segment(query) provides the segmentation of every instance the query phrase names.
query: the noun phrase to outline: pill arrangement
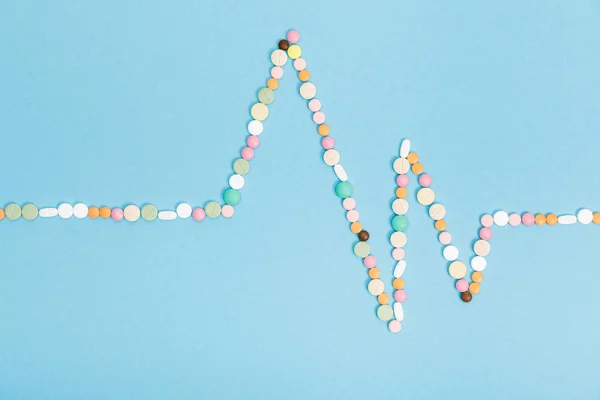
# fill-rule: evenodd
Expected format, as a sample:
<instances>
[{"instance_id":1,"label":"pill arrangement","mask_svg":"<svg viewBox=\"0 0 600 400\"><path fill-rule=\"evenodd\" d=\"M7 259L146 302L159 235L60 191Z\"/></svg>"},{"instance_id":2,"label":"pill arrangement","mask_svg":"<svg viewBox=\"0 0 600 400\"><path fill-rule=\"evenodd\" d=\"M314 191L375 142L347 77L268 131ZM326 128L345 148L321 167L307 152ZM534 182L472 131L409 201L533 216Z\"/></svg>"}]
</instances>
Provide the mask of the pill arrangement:
<instances>
[{"instance_id":1,"label":"pill arrangement","mask_svg":"<svg viewBox=\"0 0 600 400\"><path fill-rule=\"evenodd\" d=\"M263 131L263 121L269 117L269 105L275 100L275 92L284 73L283 67L290 59L301 83L299 90L300 96L306 100L321 139L324 163L331 167L338 181L335 187L335 193L341 200L352 233L358 236L353 248L355 256L361 258L370 278L367 289L370 294L377 297L378 305L376 312L379 319L388 323L389 330L395 333L401 330L404 317L403 304L407 298L402 277L407 267L404 248L407 242L408 212L409 204L406 199L408 194L409 172L416 176L419 186L416 197L419 204L428 208L428 213L434 224L442 250L443 257L448 261L448 273L455 281L455 285L463 302L470 302L473 295L480 293L483 271L487 264L485 258L490 252L490 242L493 227L514 226L588 224L600 224L600 214L586 209L579 210L575 215L538 214L526 213L522 214L500 211L482 216L478 239L473 245L474 255L470 260L471 274L469 283L467 265L459 259L459 249L452 244L452 236L447 229L445 207L436 200L436 195L431 187L432 179L425 171L417 153L411 151L411 142L405 139L400 146L399 156L392 165L396 174L396 198L392 205L394 216L391 221L393 232L389 239L393 247L392 256L397 262L393 271L393 298L385 290L385 283L381 280L376 257L372 254L368 242L370 235L360 223L355 201L352 197L353 187L344 168L340 163L341 157L335 146L320 100L316 98L317 88L310 80L311 76L299 45L300 33L291 29L285 39L280 40L277 48L271 55L272 68L265 87L258 92L258 102L252 106L250 112L252 119L247 128L249 135L238 159L233 162L233 173L229 178L229 186L224 190L221 201L207 201L202 208L185 203L178 204L174 210L160 210L153 204L138 205L130 204L124 207L90 206L83 203L63 203L55 207L40 208L30 203L21 206L15 203L8 204L4 209L0 208L0 219L31 221L40 218L84 219L85 218L135 222L141 218L145 221L187 219L202 221L206 218L232 217L241 199L241 190L246 182L244 176L250 171L250 164L260 143L259 137Z\"/></svg>"}]
</instances>

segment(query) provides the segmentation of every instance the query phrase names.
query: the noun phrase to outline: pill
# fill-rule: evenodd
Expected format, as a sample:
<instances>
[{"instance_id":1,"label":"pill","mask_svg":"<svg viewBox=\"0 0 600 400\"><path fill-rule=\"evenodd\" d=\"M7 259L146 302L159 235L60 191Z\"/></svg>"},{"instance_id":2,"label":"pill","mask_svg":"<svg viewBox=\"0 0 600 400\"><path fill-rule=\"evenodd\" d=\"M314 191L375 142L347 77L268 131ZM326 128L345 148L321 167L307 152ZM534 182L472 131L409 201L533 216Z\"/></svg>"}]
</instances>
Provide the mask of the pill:
<instances>
[{"instance_id":1,"label":"pill","mask_svg":"<svg viewBox=\"0 0 600 400\"><path fill-rule=\"evenodd\" d=\"M545 224L546 222L546 218L544 214L539 213L535 215L535 224L539 226L541 226Z\"/></svg>"},{"instance_id":2,"label":"pill","mask_svg":"<svg viewBox=\"0 0 600 400\"><path fill-rule=\"evenodd\" d=\"M558 217L558 223L561 224L567 225L569 224L573 224L577 223L577 217L574 215L562 215Z\"/></svg>"},{"instance_id":3,"label":"pill","mask_svg":"<svg viewBox=\"0 0 600 400\"><path fill-rule=\"evenodd\" d=\"M364 258L368 256L370 252L370 246L367 242L359 241L359 242L355 244L353 249L356 256L362 258Z\"/></svg>"},{"instance_id":4,"label":"pill","mask_svg":"<svg viewBox=\"0 0 600 400\"><path fill-rule=\"evenodd\" d=\"M321 124L322 124L326 121L326 117L324 113L322 111L318 111L313 114L313 122L318 125Z\"/></svg>"},{"instance_id":5,"label":"pill","mask_svg":"<svg viewBox=\"0 0 600 400\"><path fill-rule=\"evenodd\" d=\"M290 59L297 59L301 56L302 52L302 51L301 47L295 44L293 45L292 45L287 49L287 53Z\"/></svg>"},{"instance_id":6,"label":"pill","mask_svg":"<svg viewBox=\"0 0 600 400\"><path fill-rule=\"evenodd\" d=\"M493 225L494 221L493 216L489 214L485 214L480 218L480 222L483 227L490 227Z\"/></svg>"},{"instance_id":7,"label":"pill","mask_svg":"<svg viewBox=\"0 0 600 400\"><path fill-rule=\"evenodd\" d=\"M490 245L488 241L484 240L479 240L475 242L474 247L474 252L478 255L483 257L489 254L490 250Z\"/></svg>"},{"instance_id":8,"label":"pill","mask_svg":"<svg viewBox=\"0 0 600 400\"><path fill-rule=\"evenodd\" d=\"M457 247L452 245L450 245L443 248L443 256L446 260L451 261L453 261L457 259L459 255L459 251Z\"/></svg>"},{"instance_id":9,"label":"pill","mask_svg":"<svg viewBox=\"0 0 600 400\"><path fill-rule=\"evenodd\" d=\"M404 215L396 215L396 216L392 218L391 224L394 230L397 231L405 231L407 228L409 223L408 222L408 218Z\"/></svg>"},{"instance_id":10,"label":"pill","mask_svg":"<svg viewBox=\"0 0 600 400\"><path fill-rule=\"evenodd\" d=\"M429 188L421 188L417 193L417 198L418 202L422 205L427 206L433 203L435 199L435 194L433 190Z\"/></svg>"},{"instance_id":11,"label":"pill","mask_svg":"<svg viewBox=\"0 0 600 400\"><path fill-rule=\"evenodd\" d=\"M414 164L418 162L419 158L418 154L414 152L410 152L406 157L410 164Z\"/></svg>"},{"instance_id":12,"label":"pill","mask_svg":"<svg viewBox=\"0 0 600 400\"><path fill-rule=\"evenodd\" d=\"M297 58L299 59L294 60L293 65L294 69L298 70L296 71L301 71L305 69L306 69L307 64L305 59L301 58Z\"/></svg>"},{"instance_id":13,"label":"pill","mask_svg":"<svg viewBox=\"0 0 600 400\"><path fill-rule=\"evenodd\" d=\"M340 182L336 184L335 191L337 196L344 199L352 196L353 190L353 186L350 182L346 181L344 182Z\"/></svg>"},{"instance_id":14,"label":"pill","mask_svg":"<svg viewBox=\"0 0 600 400\"><path fill-rule=\"evenodd\" d=\"M239 174L233 174L229 179L229 184L231 188L238 190L244 187L244 181L245 183L243 176ZM191 205L190 207L190 216L191 214Z\"/></svg>"},{"instance_id":15,"label":"pill","mask_svg":"<svg viewBox=\"0 0 600 400\"><path fill-rule=\"evenodd\" d=\"M271 104L274 100L275 95L273 91L271 89L267 88L262 88L259 92L257 97L260 102L266 105L267 105Z\"/></svg>"},{"instance_id":16,"label":"pill","mask_svg":"<svg viewBox=\"0 0 600 400\"><path fill-rule=\"evenodd\" d=\"M508 214L504 211L498 211L493 215L494 223L499 226L504 226L508 224L509 218Z\"/></svg>"},{"instance_id":17,"label":"pill","mask_svg":"<svg viewBox=\"0 0 600 400\"><path fill-rule=\"evenodd\" d=\"M0 208L0 221L4 219L5 217L5 213L4 209Z\"/></svg>"},{"instance_id":18,"label":"pill","mask_svg":"<svg viewBox=\"0 0 600 400\"><path fill-rule=\"evenodd\" d=\"M385 286L383 282L379 279L372 279L368 284L368 289L369 293L375 296L377 296L383 293Z\"/></svg>"},{"instance_id":19,"label":"pill","mask_svg":"<svg viewBox=\"0 0 600 400\"><path fill-rule=\"evenodd\" d=\"M309 82L307 82L302 84L299 90L300 92L301 97L308 100L314 98L316 95L316 89L315 85Z\"/></svg>"},{"instance_id":20,"label":"pill","mask_svg":"<svg viewBox=\"0 0 600 400\"><path fill-rule=\"evenodd\" d=\"M221 207L219 203L212 201L213 202L208 202L204 208L207 217L213 219L218 217L221 213Z\"/></svg>"},{"instance_id":21,"label":"pill","mask_svg":"<svg viewBox=\"0 0 600 400\"><path fill-rule=\"evenodd\" d=\"M410 140L406 139L402 141L400 149L400 157L406 158L410 152L411 143Z\"/></svg>"},{"instance_id":22,"label":"pill","mask_svg":"<svg viewBox=\"0 0 600 400\"><path fill-rule=\"evenodd\" d=\"M409 208L409 203L404 199L396 199L392 204L392 208L395 214L402 215L407 213Z\"/></svg>"},{"instance_id":23,"label":"pill","mask_svg":"<svg viewBox=\"0 0 600 400\"><path fill-rule=\"evenodd\" d=\"M158 211L156 207L152 204L147 204L142 207L141 211L141 215L144 220L148 221L152 221L156 219L158 214Z\"/></svg>"},{"instance_id":24,"label":"pill","mask_svg":"<svg viewBox=\"0 0 600 400\"><path fill-rule=\"evenodd\" d=\"M315 112L320 111L322 106L321 101L315 98L308 102L308 108L313 112Z\"/></svg>"},{"instance_id":25,"label":"pill","mask_svg":"<svg viewBox=\"0 0 600 400\"><path fill-rule=\"evenodd\" d=\"M251 135L258 136L263 132L263 123L257 120L252 120L248 125L248 131Z\"/></svg>"},{"instance_id":26,"label":"pill","mask_svg":"<svg viewBox=\"0 0 600 400\"><path fill-rule=\"evenodd\" d=\"M593 220L593 212L588 209L581 209L577 214L577 219L580 223L585 224L590 224Z\"/></svg>"},{"instance_id":27,"label":"pill","mask_svg":"<svg viewBox=\"0 0 600 400\"><path fill-rule=\"evenodd\" d=\"M394 250L392 252L392 258L397 261L403 260L405 256L405 251L401 248L394 248Z\"/></svg>"},{"instance_id":28,"label":"pill","mask_svg":"<svg viewBox=\"0 0 600 400\"><path fill-rule=\"evenodd\" d=\"M600 224L600 213L597 212L593 214L593 223L596 224Z\"/></svg>"},{"instance_id":29,"label":"pill","mask_svg":"<svg viewBox=\"0 0 600 400\"><path fill-rule=\"evenodd\" d=\"M125 219L130 222L134 222L138 220L140 218L141 212L139 208L135 205L130 205L126 206L123 212L124 216Z\"/></svg>"},{"instance_id":30,"label":"pill","mask_svg":"<svg viewBox=\"0 0 600 400\"><path fill-rule=\"evenodd\" d=\"M110 218L111 214L111 210L109 207L105 206L99 210L99 214L101 218L105 219Z\"/></svg>"},{"instance_id":31,"label":"pill","mask_svg":"<svg viewBox=\"0 0 600 400\"><path fill-rule=\"evenodd\" d=\"M339 163L340 159L340 155L338 151L331 149L324 152L323 159L326 164L330 166L333 166Z\"/></svg>"},{"instance_id":32,"label":"pill","mask_svg":"<svg viewBox=\"0 0 600 400\"><path fill-rule=\"evenodd\" d=\"M290 44L288 40L283 39L278 42L278 48L282 50L287 50L289 48Z\"/></svg>"},{"instance_id":33,"label":"pill","mask_svg":"<svg viewBox=\"0 0 600 400\"><path fill-rule=\"evenodd\" d=\"M414 174L418 175L422 173L423 173L424 169L423 165L419 163L416 163L412 165L411 169Z\"/></svg>"},{"instance_id":34,"label":"pill","mask_svg":"<svg viewBox=\"0 0 600 400\"><path fill-rule=\"evenodd\" d=\"M195 221L201 221L205 219L206 215L204 209L200 208L196 208L193 210L192 217Z\"/></svg>"},{"instance_id":35,"label":"pill","mask_svg":"<svg viewBox=\"0 0 600 400\"><path fill-rule=\"evenodd\" d=\"M455 286L458 292L466 292L468 289L469 284L468 283L465 279L461 279L457 281Z\"/></svg>"},{"instance_id":36,"label":"pill","mask_svg":"<svg viewBox=\"0 0 600 400\"><path fill-rule=\"evenodd\" d=\"M483 281L484 277L481 271L476 271L472 273L471 277L473 281L474 282L479 283Z\"/></svg>"},{"instance_id":37,"label":"pill","mask_svg":"<svg viewBox=\"0 0 600 400\"><path fill-rule=\"evenodd\" d=\"M421 175L420 175L418 180L420 185L424 187L428 187L431 186L432 182L432 179L430 175L428 174L423 174Z\"/></svg>"},{"instance_id":38,"label":"pill","mask_svg":"<svg viewBox=\"0 0 600 400\"><path fill-rule=\"evenodd\" d=\"M446 214L446 210L444 206L440 203L436 203L436 204L431 205L429 209L429 213L430 217L434 220L440 220L444 218Z\"/></svg>"},{"instance_id":39,"label":"pill","mask_svg":"<svg viewBox=\"0 0 600 400\"><path fill-rule=\"evenodd\" d=\"M469 285L469 289L468 290L473 294L478 294L480 291L480 287L479 283L474 282Z\"/></svg>"},{"instance_id":40,"label":"pill","mask_svg":"<svg viewBox=\"0 0 600 400\"><path fill-rule=\"evenodd\" d=\"M405 284L404 280L401 278L397 278L393 280L393 287L398 290L400 290L404 288Z\"/></svg>"},{"instance_id":41,"label":"pill","mask_svg":"<svg viewBox=\"0 0 600 400\"><path fill-rule=\"evenodd\" d=\"M390 242L393 246L397 248L404 247L407 241L407 237L405 233L397 231L393 233L390 237Z\"/></svg>"},{"instance_id":42,"label":"pill","mask_svg":"<svg viewBox=\"0 0 600 400\"><path fill-rule=\"evenodd\" d=\"M98 207L93 206L88 208L88 216L93 219L95 219L99 217L99 211Z\"/></svg>"},{"instance_id":43,"label":"pill","mask_svg":"<svg viewBox=\"0 0 600 400\"><path fill-rule=\"evenodd\" d=\"M234 207L228 204L222 206L221 213L225 218L230 218L234 215L235 211Z\"/></svg>"},{"instance_id":44,"label":"pill","mask_svg":"<svg viewBox=\"0 0 600 400\"><path fill-rule=\"evenodd\" d=\"M443 231L446 229L447 225L446 221L444 220L437 220L434 225L435 229L439 231Z\"/></svg>"},{"instance_id":45,"label":"pill","mask_svg":"<svg viewBox=\"0 0 600 400\"><path fill-rule=\"evenodd\" d=\"M122 209L120 208L113 208L111 212L111 216L114 221L120 221L123 219L124 215L124 213Z\"/></svg>"},{"instance_id":46,"label":"pill","mask_svg":"<svg viewBox=\"0 0 600 400\"><path fill-rule=\"evenodd\" d=\"M394 298L397 302L401 302L402 303L406 301L407 297L406 291L402 290L396 290L394 293Z\"/></svg>"},{"instance_id":47,"label":"pill","mask_svg":"<svg viewBox=\"0 0 600 400\"><path fill-rule=\"evenodd\" d=\"M461 293L461 300L466 303L470 302L472 299L472 294L468 291L466 291Z\"/></svg>"},{"instance_id":48,"label":"pill","mask_svg":"<svg viewBox=\"0 0 600 400\"><path fill-rule=\"evenodd\" d=\"M515 213L514 213L509 216L509 224L512 226L516 226L520 225L521 222L521 218L519 214Z\"/></svg>"},{"instance_id":49,"label":"pill","mask_svg":"<svg viewBox=\"0 0 600 400\"><path fill-rule=\"evenodd\" d=\"M483 271L486 267L487 263L485 259L481 256L476 256L471 259L471 266L473 270L478 271Z\"/></svg>"},{"instance_id":50,"label":"pill","mask_svg":"<svg viewBox=\"0 0 600 400\"><path fill-rule=\"evenodd\" d=\"M189 218L192 214L192 208L190 204L186 203L180 203L176 208L176 213L179 218L184 218L182 219ZM243 179L240 175L236 175L238 176Z\"/></svg>"},{"instance_id":51,"label":"pill","mask_svg":"<svg viewBox=\"0 0 600 400\"><path fill-rule=\"evenodd\" d=\"M251 114L253 118L259 121L263 121L264 120L268 117L269 113L268 107L264 104L260 103L257 103L252 106L251 110Z\"/></svg>"},{"instance_id":52,"label":"pill","mask_svg":"<svg viewBox=\"0 0 600 400\"><path fill-rule=\"evenodd\" d=\"M58 210L58 215L62 218L66 219L71 217L73 214L73 208L71 204L65 203L63 203L59 205Z\"/></svg>"},{"instance_id":53,"label":"pill","mask_svg":"<svg viewBox=\"0 0 600 400\"><path fill-rule=\"evenodd\" d=\"M80 219L85 218L88 216L88 206L83 203L77 203L73 208L73 214L76 218Z\"/></svg>"},{"instance_id":54,"label":"pill","mask_svg":"<svg viewBox=\"0 0 600 400\"><path fill-rule=\"evenodd\" d=\"M58 209L56 208L43 208L39 210L39 216L45 218L58 216Z\"/></svg>"},{"instance_id":55,"label":"pill","mask_svg":"<svg viewBox=\"0 0 600 400\"><path fill-rule=\"evenodd\" d=\"M348 178L345 170L340 164L336 164L335 166L334 164L334 172L339 180L343 182L347 181Z\"/></svg>"},{"instance_id":56,"label":"pill","mask_svg":"<svg viewBox=\"0 0 600 400\"><path fill-rule=\"evenodd\" d=\"M175 220L177 217L177 213L174 211L160 211L158 214L158 219L161 220Z\"/></svg>"},{"instance_id":57,"label":"pill","mask_svg":"<svg viewBox=\"0 0 600 400\"><path fill-rule=\"evenodd\" d=\"M467 271L466 265L463 262L459 261L454 261L448 266L448 271L451 277L455 279L460 279L464 277L466 275Z\"/></svg>"},{"instance_id":58,"label":"pill","mask_svg":"<svg viewBox=\"0 0 600 400\"><path fill-rule=\"evenodd\" d=\"M27 204L22 207L22 217L26 220L31 221L36 219L38 215L38 207L33 204Z\"/></svg>"},{"instance_id":59,"label":"pill","mask_svg":"<svg viewBox=\"0 0 600 400\"><path fill-rule=\"evenodd\" d=\"M250 166L248 161L241 158L235 161L233 165L233 169L235 173L242 175L244 175L248 173L250 169Z\"/></svg>"},{"instance_id":60,"label":"pill","mask_svg":"<svg viewBox=\"0 0 600 400\"><path fill-rule=\"evenodd\" d=\"M407 266L407 263L403 260L399 260L395 267L393 274L395 278L401 278L405 271Z\"/></svg>"},{"instance_id":61,"label":"pill","mask_svg":"<svg viewBox=\"0 0 600 400\"><path fill-rule=\"evenodd\" d=\"M367 231L363 230L362 230L358 233L358 237L360 241L367 241L369 239L370 235Z\"/></svg>"},{"instance_id":62,"label":"pill","mask_svg":"<svg viewBox=\"0 0 600 400\"><path fill-rule=\"evenodd\" d=\"M350 227L350 230L354 233L358 234L362 230L362 226L360 222L353 222Z\"/></svg>"},{"instance_id":63,"label":"pill","mask_svg":"<svg viewBox=\"0 0 600 400\"><path fill-rule=\"evenodd\" d=\"M232 189L227 189L223 194L223 199L225 203L234 206L238 204L241 200L241 194L238 190Z\"/></svg>"},{"instance_id":64,"label":"pill","mask_svg":"<svg viewBox=\"0 0 600 400\"><path fill-rule=\"evenodd\" d=\"M389 303L390 298L388 294L384 293L383 293L379 295L377 299L379 303L379 304L384 305Z\"/></svg>"},{"instance_id":65,"label":"pill","mask_svg":"<svg viewBox=\"0 0 600 400\"><path fill-rule=\"evenodd\" d=\"M393 320L389 322L388 328L392 333L396 333L400 332L402 328L402 324L400 322L396 320Z\"/></svg>"},{"instance_id":66,"label":"pill","mask_svg":"<svg viewBox=\"0 0 600 400\"><path fill-rule=\"evenodd\" d=\"M289 42L290 43L297 43L300 39L300 35L298 31L293 29L287 32L286 38Z\"/></svg>"},{"instance_id":67,"label":"pill","mask_svg":"<svg viewBox=\"0 0 600 400\"><path fill-rule=\"evenodd\" d=\"M18 204L14 203L7 205L5 209L5 216L10 220L18 220L21 216L21 208Z\"/></svg>"},{"instance_id":68,"label":"pill","mask_svg":"<svg viewBox=\"0 0 600 400\"><path fill-rule=\"evenodd\" d=\"M403 321L404 317L404 313L402 303L398 302L395 302L393 306L394 315L395 319L399 321Z\"/></svg>"},{"instance_id":69,"label":"pill","mask_svg":"<svg viewBox=\"0 0 600 400\"><path fill-rule=\"evenodd\" d=\"M271 62L276 66L282 66L287 62L288 58L286 51L279 49L274 51L273 51L271 55Z\"/></svg>"},{"instance_id":70,"label":"pill","mask_svg":"<svg viewBox=\"0 0 600 400\"><path fill-rule=\"evenodd\" d=\"M548 224L548 225L553 226L557 224L558 220L556 215L552 213L550 213L546 215L546 220Z\"/></svg>"},{"instance_id":71,"label":"pill","mask_svg":"<svg viewBox=\"0 0 600 400\"><path fill-rule=\"evenodd\" d=\"M396 173L401 174L405 174L409 171L410 167L410 164L406 158L399 158L394 161L393 168Z\"/></svg>"},{"instance_id":72,"label":"pill","mask_svg":"<svg viewBox=\"0 0 600 400\"><path fill-rule=\"evenodd\" d=\"M449 232L445 231L439 234L438 239L440 243L446 245L450 244L452 240L452 236Z\"/></svg>"},{"instance_id":73,"label":"pill","mask_svg":"<svg viewBox=\"0 0 600 400\"><path fill-rule=\"evenodd\" d=\"M382 305L378 307L377 311L377 315L380 320L384 321L388 321L392 319L393 317L393 308L388 305Z\"/></svg>"}]
</instances>

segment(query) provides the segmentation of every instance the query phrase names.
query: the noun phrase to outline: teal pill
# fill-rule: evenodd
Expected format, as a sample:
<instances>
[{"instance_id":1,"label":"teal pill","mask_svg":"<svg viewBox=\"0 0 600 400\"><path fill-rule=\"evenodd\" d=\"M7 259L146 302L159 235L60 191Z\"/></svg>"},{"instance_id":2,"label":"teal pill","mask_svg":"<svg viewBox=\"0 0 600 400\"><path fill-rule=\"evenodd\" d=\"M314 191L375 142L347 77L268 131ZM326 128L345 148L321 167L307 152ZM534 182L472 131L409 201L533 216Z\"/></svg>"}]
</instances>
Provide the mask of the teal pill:
<instances>
[{"instance_id":1,"label":"teal pill","mask_svg":"<svg viewBox=\"0 0 600 400\"><path fill-rule=\"evenodd\" d=\"M357 243L356 243L354 247L354 252L357 257L363 258L367 257L370 253L370 245L365 242L361 241Z\"/></svg>"},{"instance_id":2,"label":"teal pill","mask_svg":"<svg viewBox=\"0 0 600 400\"><path fill-rule=\"evenodd\" d=\"M399 231L401 232L406 230L408 226L408 218L404 215L396 215L392 220L392 226L395 231Z\"/></svg>"},{"instance_id":3,"label":"teal pill","mask_svg":"<svg viewBox=\"0 0 600 400\"><path fill-rule=\"evenodd\" d=\"M387 305L382 305L378 307L377 311L377 315L380 320L384 321L388 321L392 319L393 315L393 310L391 306Z\"/></svg>"},{"instance_id":4,"label":"teal pill","mask_svg":"<svg viewBox=\"0 0 600 400\"><path fill-rule=\"evenodd\" d=\"M335 189L336 195L340 197L341 198L350 198L353 192L353 185L346 181L344 182L340 182L336 185Z\"/></svg>"},{"instance_id":5,"label":"teal pill","mask_svg":"<svg viewBox=\"0 0 600 400\"><path fill-rule=\"evenodd\" d=\"M233 206L238 205L241 199L241 194L238 190L234 189L228 189L224 192L223 197L225 203Z\"/></svg>"},{"instance_id":6,"label":"teal pill","mask_svg":"<svg viewBox=\"0 0 600 400\"><path fill-rule=\"evenodd\" d=\"M23 218L29 221L34 220L37 218L38 214L38 207L33 204L27 204L25 205L24 205L21 211L22 215Z\"/></svg>"},{"instance_id":7,"label":"teal pill","mask_svg":"<svg viewBox=\"0 0 600 400\"><path fill-rule=\"evenodd\" d=\"M250 169L250 165L247 160L240 158L235 161L233 165L234 172L241 175L244 175L248 173Z\"/></svg>"},{"instance_id":8,"label":"teal pill","mask_svg":"<svg viewBox=\"0 0 600 400\"><path fill-rule=\"evenodd\" d=\"M262 103L266 105L267 105L271 104L274 100L275 93L270 89L268 88L264 88L259 91L258 96L258 100Z\"/></svg>"},{"instance_id":9,"label":"teal pill","mask_svg":"<svg viewBox=\"0 0 600 400\"><path fill-rule=\"evenodd\" d=\"M17 204L13 203L6 206L5 211L6 218L7 218L12 221L17 220L21 217L21 207Z\"/></svg>"},{"instance_id":10,"label":"teal pill","mask_svg":"<svg viewBox=\"0 0 600 400\"><path fill-rule=\"evenodd\" d=\"M158 214L158 212L157 207L151 204L147 204L142 207L141 211L141 215L144 220L148 221L152 221L156 219Z\"/></svg>"},{"instance_id":11,"label":"teal pill","mask_svg":"<svg viewBox=\"0 0 600 400\"><path fill-rule=\"evenodd\" d=\"M217 218L221 213L221 207L219 203L213 201L208 203L207 203L204 209L207 217L212 218Z\"/></svg>"}]
</instances>

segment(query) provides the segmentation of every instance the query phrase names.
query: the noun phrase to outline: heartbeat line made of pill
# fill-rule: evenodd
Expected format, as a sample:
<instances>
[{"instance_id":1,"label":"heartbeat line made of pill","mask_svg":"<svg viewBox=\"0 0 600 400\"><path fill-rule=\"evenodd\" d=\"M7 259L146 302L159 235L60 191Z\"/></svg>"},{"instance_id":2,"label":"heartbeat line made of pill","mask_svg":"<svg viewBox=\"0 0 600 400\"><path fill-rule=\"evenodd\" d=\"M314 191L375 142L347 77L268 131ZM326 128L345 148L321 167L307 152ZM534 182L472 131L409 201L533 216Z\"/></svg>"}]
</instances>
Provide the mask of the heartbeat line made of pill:
<instances>
[{"instance_id":1,"label":"heartbeat line made of pill","mask_svg":"<svg viewBox=\"0 0 600 400\"><path fill-rule=\"evenodd\" d=\"M404 247L407 241L405 232L408 227L407 211L410 205L406 199L408 194L409 172L416 178L420 187L417 192L417 202L427 208L438 234L443 256L448 263L448 271L463 302L468 303L480 291L487 263L485 257L491 252L490 242L493 227L514 226L588 224L600 224L600 213L583 208L571 215L544 214L527 212L522 214L499 211L481 216L479 238L473 245L474 254L468 263L471 270L470 278L467 264L459 259L459 249L452 244L452 237L445 222L446 208L436 200L436 193L431 189L432 177L426 173L417 153L411 150L410 140L404 140L401 144L399 154L392 167L397 174L396 200L391 204L395 215L391 221L393 231L389 240L393 247L392 256L397 262L393 271L393 296L385 292L385 283L381 280L376 257L372 254L368 240L370 236L360 223L355 201L352 197L353 187L340 161L340 153L334 148L335 144L320 101L316 96L317 90L311 79L299 42L300 36L296 30L290 30L285 38L278 42L278 48L272 52L270 58L273 65L265 87L258 91L258 102L252 106L250 112L252 119L247 128L246 146L233 164L233 173L229 178L229 187L223 192L222 201L209 201L199 208L186 203L180 203L172 210L159 210L155 205L147 203L141 207L130 203L124 207L90 206L83 203L63 203L55 207L40 208L31 202L23 205L12 203L0 210L0 219L32 221L41 218L111 219L115 221L168 221L178 219L191 219L201 221L220 217L231 218L241 199L241 192L253 158L260 143L260 136L263 131L263 122L269 115L269 105L274 101L275 93L284 72L282 68L290 59L301 83L299 94L306 101L321 140L324 163L332 168L338 181L335 187L335 193L340 199L352 232L358 236L352 249L367 269L370 280L367 286L368 292L377 298L379 304L376 311L377 317L387 323L390 331L396 333L401 330L404 317L403 304L407 299L403 277L406 266Z\"/></svg>"}]
</instances>

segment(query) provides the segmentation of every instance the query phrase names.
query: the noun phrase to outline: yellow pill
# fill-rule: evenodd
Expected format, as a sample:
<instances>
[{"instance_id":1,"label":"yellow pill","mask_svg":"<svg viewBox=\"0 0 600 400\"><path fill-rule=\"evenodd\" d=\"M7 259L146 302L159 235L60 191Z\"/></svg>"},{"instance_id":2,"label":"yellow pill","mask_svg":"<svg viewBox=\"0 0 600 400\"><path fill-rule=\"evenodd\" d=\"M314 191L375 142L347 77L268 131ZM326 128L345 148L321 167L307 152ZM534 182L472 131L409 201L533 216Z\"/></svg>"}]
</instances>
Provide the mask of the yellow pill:
<instances>
[{"instance_id":1,"label":"yellow pill","mask_svg":"<svg viewBox=\"0 0 600 400\"><path fill-rule=\"evenodd\" d=\"M413 164L411 169L413 173L418 175L424 172L424 168L419 162Z\"/></svg>"},{"instance_id":2,"label":"yellow pill","mask_svg":"<svg viewBox=\"0 0 600 400\"><path fill-rule=\"evenodd\" d=\"M353 222L350 227L351 231L352 232L357 234L362 230L362 226L360 222Z\"/></svg>"},{"instance_id":3,"label":"yellow pill","mask_svg":"<svg viewBox=\"0 0 600 400\"><path fill-rule=\"evenodd\" d=\"M389 295L387 293L383 293L378 296L378 302L382 305L388 304L390 299Z\"/></svg>"},{"instance_id":4,"label":"yellow pill","mask_svg":"<svg viewBox=\"0 0 600 400\"><path fill-rule=\"evenodd\" d=\"M304 69L298 73L298 77L300 81L305 82L309 80L310 78L310 72L309 74L308 70Z\"/></svg>"},{"instance_id":5,"label":"yellow pill","mask_svg":"<svg viewBox=\"0 0 600 400\"><path fill-rule=\"evenodd\" d=\"M268 107L265 104L261 103L255 103L251 108L251 116L255 119L259 121L263 121L264 120L268 117L269 113Z\"/></svg>"},{"instance_id":6,"label":"yellow pill","mask_svg":"<svg viewBox=\"0 0 600 400\"><path fill-rule=\"evenodd\" d=\"M328 135L330 131L330 127L326 124L320 124L318 128L318 133L323 136L327 136Z\"/></svg>"},{"instance_id":7,"label":"yellow pill","mask_svg":"<svg viewBox=\"0 0 600 400\"><path fill-rule=\"evenodd\" d=\"M535 223L539 226L544 225L546 222L546 217L542 214L540 213L535 216Z\"/></svg>"},{"instance_id":8,"label":"yellow pill","mask_svg":"<svg viewBox=\"0 0 600 400\"><path fill-rule=\"evenodd\" d=\"M272 90L274 90L278 88L278 80L274 78L270 78L267 82L267 87Z\"/></svg>"},{"instance_id":9,"label":"yellow pill","mask_svg":"<svg viewBox=\"0 0 600 400\"><path fill-rule=\"evenodd\" d=\"M289 47L287 51L289 58L294 59L294 60L298 58L302 55L302 50L300 46L296 45L293 45Z\"/></svg>"},{"instance_id":10,"label":"yellow pill","mask_svg":"<svg viewBox=\"0 0 600 400\"><path fill-rule=\"evenodd\" d=\"M374 267L369 269L368 274L371 279L375 279L379 278L380 274L380 270L378 268Z\"/></svg>"},{"instance_id":11,"label":"yellow pill","mask_svg":"<svg viewBox=\"0 0 600 400\"><path fill-rule=\"evenodd\" d=\"M483 273L479 271L476 271L472 273L471 277L473 281L474 282L479 283L483 281L484 277Z\"/></svg>"},{"instance_id":12,"label":"yellow pill","mask_svg":"<svg viewBox=\"0 0 600 400\"><path fill-rule=\"evenodd\" d=\"M478 294L480 291L480 287L479 283L474 282L469 285L469 291L473 294Z\"/></svg>"},{"instance_id":13,"label":"yellow pill","mask_svg":"<svg viewBox=\"0 0 600 400\"><path fill-rule=\"evenodd\" d=\"M393 282L393 287L398 290L399 290L403 289L405 284L403 279L401 278L395 278Z\"/></svg>"},{"instance_id":14,"label":"yellow pill","mask_svg":"<svg viewBox=\"0 0 600 400\"><path fill-rule=\"evenodd\" d=\"M459 261L454 261L448 266L448 271L451 277L455 279L461 279L466 275L467 271L466 265L463 262Z\"/></svg>"},{"instance_id":15,"label":"yellow pill","mask_svg":"<svg viewBox=\"0 0 600 400\"><path fill-rule=\"evenodd\" d=\"M418 154L413 152L409 153L407 157L406 157L410 164L414 164L418 162L419 158Z\"/></svg>"},{"instance_id":16,"label":"yellow pill","mask_svg":"<svg viewBox=\"0 0 600 400\"><path fill-rule=\"evenodd\" d=\"M546 215L546 222L550 225L552 226L557 224L558 223L558 219L557 215L551 213Z\"/></svg>"}]
</instances>

